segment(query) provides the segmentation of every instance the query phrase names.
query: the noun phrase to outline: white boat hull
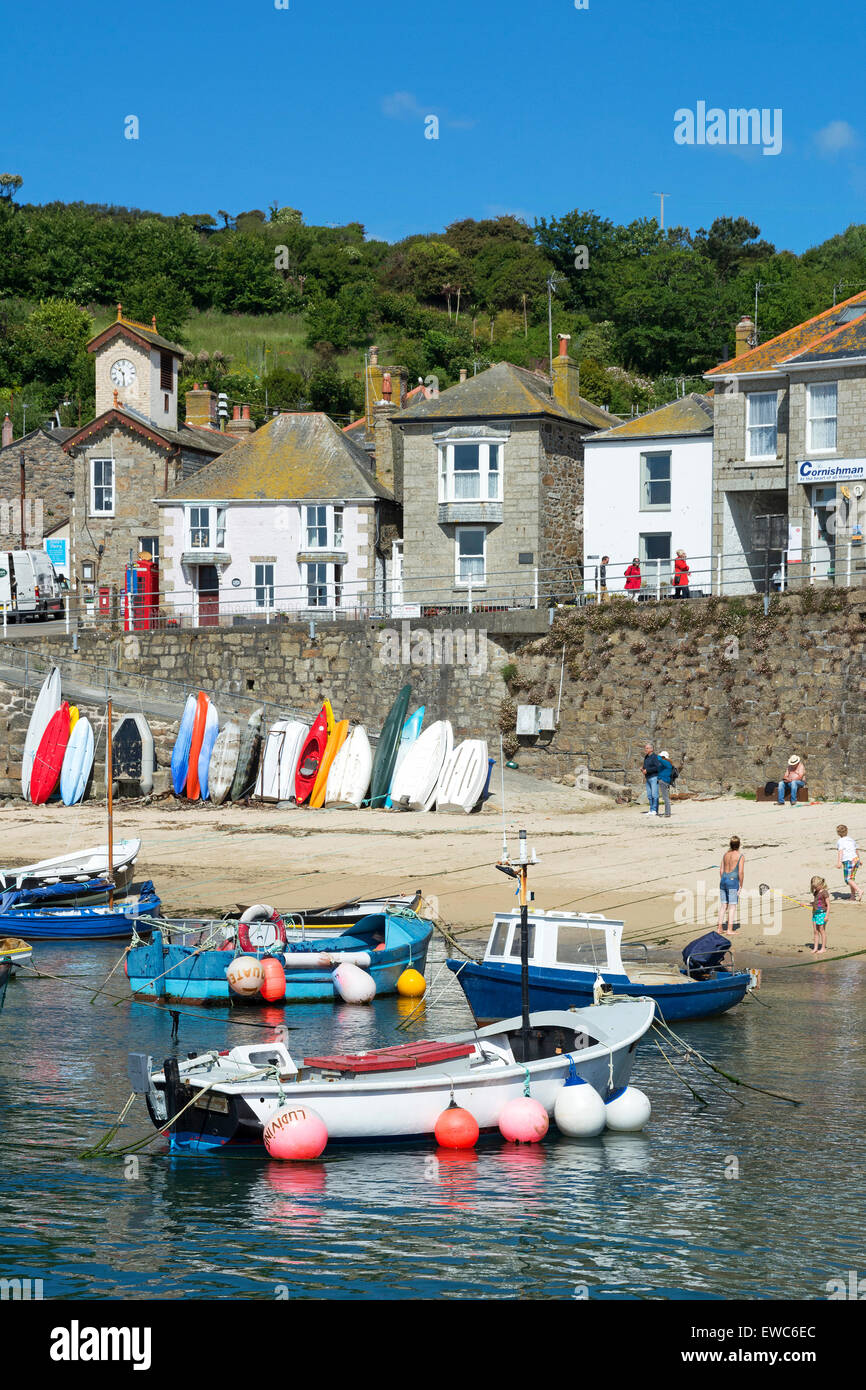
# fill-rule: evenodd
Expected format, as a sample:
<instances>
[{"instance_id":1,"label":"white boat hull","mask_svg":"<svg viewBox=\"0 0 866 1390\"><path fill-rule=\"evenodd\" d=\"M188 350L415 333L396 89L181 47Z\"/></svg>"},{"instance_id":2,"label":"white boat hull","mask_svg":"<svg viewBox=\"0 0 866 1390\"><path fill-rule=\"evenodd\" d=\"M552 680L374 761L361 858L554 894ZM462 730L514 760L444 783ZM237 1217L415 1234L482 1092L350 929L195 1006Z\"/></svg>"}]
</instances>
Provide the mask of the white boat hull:
<instances>
[{"instance_id":1,"label":"white boat hull","mask_svg":"<svg viewBox=\"0 0 866 1390\"><path fill-rule=\"evenodd\" d=\"M324 807L334 809L359 809L369 789L373 762L372 749L365 728L358 724L351 731L336 756L329 773L326 788Z\"/></svg>"},{"instance_id":2,"label":"white boat hull","mask_svg":"<svg viewBox=\"0 0 866 1390\"><path fill-rule=\"evenodd\" d=\"M429 811L434 804L437 786L443 766L453 747L453 732L450 720L436 722L428 727L411 746L397 776L393 781L390 793L394 809L400 810Z\"/></svg>"},{"instance_id":3,"label":"white boat hull","mask_svg":"<svg viewBox=\"0 0 866 1390\"><path fill-rule=\"evenodd\" d=\"M33 766L38 748L50 720L61 707L61 678L58 668L52 668L42 685L36 700L29 723L24 745L21 776L22 794L25 799L29 799L30 784Z\"/></svg>"},{"instance_id":4,"label":"white boat hull","mask_svg":"<svg viewBox=\"0 0 866 1390\"><path fill-rule=\"evenodd\" d=\"M488 747L485 740L465 740L455 747L443 766L436 793L436 811L470 814L478 803L486 784L488 769Z\"/></svg>"}]
</instances>

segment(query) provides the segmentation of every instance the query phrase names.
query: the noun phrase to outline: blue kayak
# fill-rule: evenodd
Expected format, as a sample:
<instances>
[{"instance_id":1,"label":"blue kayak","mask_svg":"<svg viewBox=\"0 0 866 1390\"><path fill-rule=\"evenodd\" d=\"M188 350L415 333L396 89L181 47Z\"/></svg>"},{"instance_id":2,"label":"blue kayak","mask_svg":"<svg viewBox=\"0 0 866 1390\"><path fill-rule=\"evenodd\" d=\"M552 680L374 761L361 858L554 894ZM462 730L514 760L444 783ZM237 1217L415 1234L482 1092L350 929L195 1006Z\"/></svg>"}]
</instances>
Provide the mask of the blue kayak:
<instances>
[{"instance_id":1,"label":"blue kayak","mask_svg":"<svg viewBox=\"0 0 866 1390\"><path fill-rule=\"evenodd\" d=\"M173 789L176 795L182 795L185 791L188 774L192 734L197 705L197 696L191 694L187 699L181 720L178 734L171 757L171 772Z\"/></svg>"}]
</instances>

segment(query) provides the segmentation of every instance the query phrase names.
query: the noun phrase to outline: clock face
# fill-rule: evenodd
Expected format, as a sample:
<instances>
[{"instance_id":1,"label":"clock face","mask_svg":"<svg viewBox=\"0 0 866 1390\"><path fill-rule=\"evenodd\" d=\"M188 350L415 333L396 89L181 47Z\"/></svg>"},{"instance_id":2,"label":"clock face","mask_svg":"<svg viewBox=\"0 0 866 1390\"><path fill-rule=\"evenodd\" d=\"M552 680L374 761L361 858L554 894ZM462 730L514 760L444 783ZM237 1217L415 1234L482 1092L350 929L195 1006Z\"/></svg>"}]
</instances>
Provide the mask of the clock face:
<instances>
[{"instance_id":1,"label":"clock face","mask_svg":"<svg viewBox=\"0 0 866 1390\"><path fill-rule=\"evenodd\" d=\"M133 362L127 359L120 359L112 365L110 372L111 379L115 386L129 387L134 383L136 376L136 368Z\"/></svg>"}]
</instances>

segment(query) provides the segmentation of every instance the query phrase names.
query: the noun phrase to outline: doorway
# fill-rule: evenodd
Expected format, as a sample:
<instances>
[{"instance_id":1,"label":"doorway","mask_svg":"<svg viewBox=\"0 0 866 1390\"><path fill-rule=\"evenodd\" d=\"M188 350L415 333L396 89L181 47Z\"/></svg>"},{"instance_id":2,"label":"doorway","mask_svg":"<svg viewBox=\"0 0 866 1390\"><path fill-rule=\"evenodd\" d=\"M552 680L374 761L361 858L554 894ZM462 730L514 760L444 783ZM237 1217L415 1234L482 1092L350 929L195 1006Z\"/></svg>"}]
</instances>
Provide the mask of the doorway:
<instances>
[{"instance_id":1,"label":"doorway","mask_svg":"<svg viewBox=\"0 0 866 1390\"><path fill-rule=\"evenodd\" d=\"M214 627L219 625L219 578L216 566L212 565L199 565L197 569L198 617L198 627Z\"/></svg>"},{"instance_id":2,"label":"doorway","mask_svg":"<svg viewBox=\"0 0 866 1390\"><path fill-rule=\"evenodd\" d=\"M835 533L838 522L836 517L837 503L835 486L825 486L817 485L812 488L811 558L811 581L833 581L835 577Z\"/></svg>"}]
</instances>

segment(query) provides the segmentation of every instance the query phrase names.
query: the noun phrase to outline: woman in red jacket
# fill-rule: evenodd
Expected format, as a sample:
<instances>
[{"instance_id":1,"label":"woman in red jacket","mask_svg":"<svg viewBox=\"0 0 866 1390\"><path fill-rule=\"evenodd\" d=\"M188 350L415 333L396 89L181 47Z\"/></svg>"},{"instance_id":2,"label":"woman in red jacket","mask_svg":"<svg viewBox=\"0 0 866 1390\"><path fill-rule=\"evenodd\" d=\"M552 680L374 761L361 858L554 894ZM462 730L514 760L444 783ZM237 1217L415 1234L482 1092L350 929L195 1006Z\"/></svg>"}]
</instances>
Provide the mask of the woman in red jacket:
<instances>
[{"instance_id":1,"label":"woman in red jacket","mask_svg":"<svg viewBox=\"0 0 866 1390\"><path fill-rule=\"evenodd\" d=\"M625 590L637 600L637 596L641 588L642 581L639 558L635 557L629 566L625 569Z\"/></svg>"},{"instance_id":2,"label":"woman in red jacket","mask_svg":"<svg viewBox=\"0 0 866 1390\"><path fill-rule=\"evenodd\" d=\"M675 572L674 576L675 596L682 598L689 598L690 594L689 587L690 572L685 551L681 549L677 551L674 568Z\"/></svg>"}]
</instances>

